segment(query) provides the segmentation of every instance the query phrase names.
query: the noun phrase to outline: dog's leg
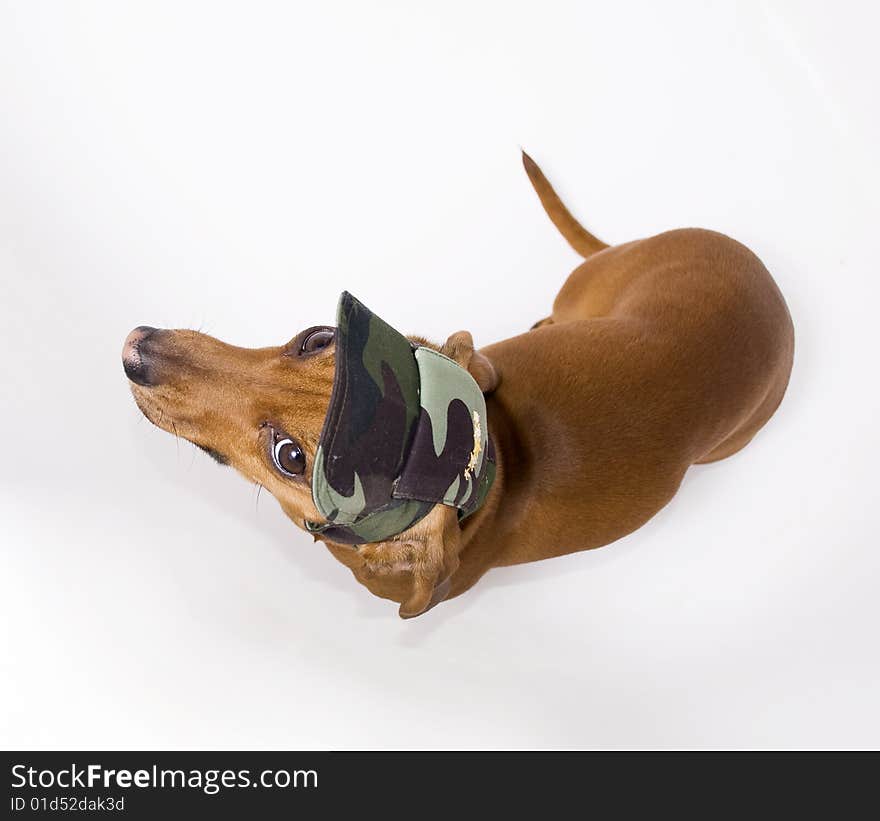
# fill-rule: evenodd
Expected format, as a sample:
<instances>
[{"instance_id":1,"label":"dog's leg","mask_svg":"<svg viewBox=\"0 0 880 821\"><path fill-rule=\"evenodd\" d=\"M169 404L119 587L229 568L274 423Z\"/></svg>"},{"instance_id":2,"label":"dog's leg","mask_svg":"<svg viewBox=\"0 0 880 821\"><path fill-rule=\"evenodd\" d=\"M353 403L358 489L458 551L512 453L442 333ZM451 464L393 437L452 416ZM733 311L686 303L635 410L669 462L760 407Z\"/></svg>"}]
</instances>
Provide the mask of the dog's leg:
<instances>
[{"instance_id":1,"label":"dog's leg","mask_svg":"<svg viewBox=\"0 0 880 821\"><path fill-rule=\"evenodd\" d=\"M772 416L782 401L788 382L788 375L791 365L789 360L784 370L780 372L766 396L749 416L745 422L703 456L697 460L695 464L705 464L722 460L736 453L745 447Z\"/></svg>"}]
</instances>

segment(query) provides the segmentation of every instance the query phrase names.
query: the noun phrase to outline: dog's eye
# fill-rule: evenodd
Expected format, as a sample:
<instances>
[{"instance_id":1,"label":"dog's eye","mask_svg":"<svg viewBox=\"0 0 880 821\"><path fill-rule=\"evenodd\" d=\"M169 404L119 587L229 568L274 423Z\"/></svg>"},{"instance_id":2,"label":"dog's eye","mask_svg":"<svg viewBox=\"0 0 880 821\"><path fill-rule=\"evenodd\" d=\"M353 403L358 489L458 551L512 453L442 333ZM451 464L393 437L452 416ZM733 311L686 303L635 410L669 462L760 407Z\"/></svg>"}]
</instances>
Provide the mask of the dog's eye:
<instances>
[{"instance_id":1,"label":"dog's eye","mask_svg":"<svg viewBox=\"0 0 880 821\"><path fill-rule=\"evenodd\" d=\"M305 470L306 458L299 444L293 440L286 438L277 438L273 445L272 450L273 461L278 470L287 475L294 476L302 474Z\"/></svg>"},{"instance_id":2,"label":"dog's eye","mask_svg":"<svg viewBox=\"0 0 880 821\"><path fill-rule=\"evenodd\" d=\"M300 347L300 352L306 354L314 353L329 346L333 341L335 333L334 329L326 327L318 328L306 333Z\"/></svg>"}]
</instances>

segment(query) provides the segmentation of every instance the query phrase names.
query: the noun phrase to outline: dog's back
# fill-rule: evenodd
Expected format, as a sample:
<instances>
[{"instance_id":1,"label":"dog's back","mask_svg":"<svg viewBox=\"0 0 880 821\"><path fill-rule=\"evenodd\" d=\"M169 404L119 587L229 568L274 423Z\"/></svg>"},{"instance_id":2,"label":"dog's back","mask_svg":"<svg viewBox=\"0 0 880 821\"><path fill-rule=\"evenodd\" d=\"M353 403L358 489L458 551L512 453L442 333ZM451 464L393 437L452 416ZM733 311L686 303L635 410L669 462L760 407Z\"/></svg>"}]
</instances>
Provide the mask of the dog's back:
<instances>
[{"instance_id":1,"label":"dog's back","mask_svg":"<svg viewBox=\"0 0 880 821\"><path fill-rule=\"evenodd\" d=\"M556 298L551 315L531 331L483 349L500 375L500 386L490 401L489 416L501 420L499 435L505 441L505 493L495 520L497 537L508 545L495 564L529 561L607 544L640 526L670 500L689 465L723 458L742 448L768 420L780 402L788 382L793 356L793 327L784 300L765 267L750 250L720 233L686 228L610 248L583 229L565 209L535 165L525 157L526 169L554 223L587 259L570 276Z\"/></svg>"}]
</instances>

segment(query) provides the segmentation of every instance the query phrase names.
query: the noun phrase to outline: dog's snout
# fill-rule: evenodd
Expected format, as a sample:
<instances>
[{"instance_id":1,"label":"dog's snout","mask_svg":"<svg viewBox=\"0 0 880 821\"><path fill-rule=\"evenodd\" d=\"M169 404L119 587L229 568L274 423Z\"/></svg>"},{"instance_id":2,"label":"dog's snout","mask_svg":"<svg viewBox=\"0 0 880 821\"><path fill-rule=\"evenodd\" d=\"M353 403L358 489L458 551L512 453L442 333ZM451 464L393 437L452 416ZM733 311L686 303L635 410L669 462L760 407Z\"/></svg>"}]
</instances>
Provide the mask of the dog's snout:
<instances>
[{"instance_id":1,"label":"dog's snout","mask_svg":"<svg viewBox=\"0 0 880 821\"><path fill-rule=\"evenodd\" d=\"M127 349L134 347L155 333L158 329L148 326L139 326L130 332L126 338L125 345Z\"/></svg>"},{"instance_id":2,"label":"dog's snout","mask_svg":"<svg viewBox=\"0 0 880 821\"><path fill-rule=\"evenodd\" d=\"M124 343L122 354L123 366L127 377L133 382L142 386L149 386L155 384L153 380L155 368L151 368L150 355L148 341L158 333L157 329L147 326L139 326L129 333Z\"/></svg>"}]
</instances>

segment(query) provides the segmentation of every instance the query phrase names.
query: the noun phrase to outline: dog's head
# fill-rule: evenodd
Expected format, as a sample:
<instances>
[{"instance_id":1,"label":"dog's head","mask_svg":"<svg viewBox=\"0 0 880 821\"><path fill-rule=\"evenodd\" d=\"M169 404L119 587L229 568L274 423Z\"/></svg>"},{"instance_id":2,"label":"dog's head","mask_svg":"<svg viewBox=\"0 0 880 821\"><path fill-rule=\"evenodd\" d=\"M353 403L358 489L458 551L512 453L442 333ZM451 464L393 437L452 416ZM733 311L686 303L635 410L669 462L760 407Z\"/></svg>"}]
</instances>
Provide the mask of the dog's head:
<instances>
[{"instance_id":1,"label":"dog's head","mask_svg":"<svg viewBox=\"0 0 880 821\"><path fill-rule=\"evenodd\" d=\"M314 468L336 375L336 328L324 326L309 327L283 346L257 349L237 348L199 332L138 327L128 335L123 348L123 364L137 406L153 424L198 446L219 463L232 466L248 479L263 486L276 497L285 513L300 527L323 518L313 499ZM417 524L387 540L355 546L334 546L334 551L375 594L401 602L400 614L406 617L420 614L445 596L444 584L459 564L460 534L456 509L438 503ZM471 334L461 330L439 347L413 337L415 343L436 349L470 372L483 392L492 391L497 381L491 362L474 350ZM333 543L332 531L317 538Z\"/></svg>"}]
</instances>

